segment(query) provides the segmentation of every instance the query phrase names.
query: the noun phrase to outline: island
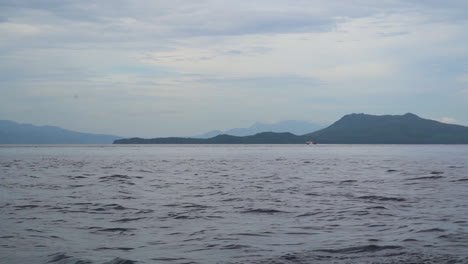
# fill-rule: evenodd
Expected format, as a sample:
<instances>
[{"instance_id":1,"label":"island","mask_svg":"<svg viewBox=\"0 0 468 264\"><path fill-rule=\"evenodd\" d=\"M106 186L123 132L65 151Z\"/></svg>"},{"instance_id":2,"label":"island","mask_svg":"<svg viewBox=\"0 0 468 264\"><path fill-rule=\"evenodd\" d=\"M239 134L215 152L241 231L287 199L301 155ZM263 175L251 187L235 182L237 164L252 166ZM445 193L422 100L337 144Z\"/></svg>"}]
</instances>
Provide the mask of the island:
<instances>
[{"instance_id":1,"label":"island","mask_svg":"<svg viewBox=\"0 0 468 264\"><path fill-rule=\"evenodd\" d=\"M306 142L312 142L320 144L468 144L468 127L452 124L448 124L429 119L425 119L411 113L402 115L386 115L352 114L346 115L326 128L304 135L295 135L291 133L282 133L266 132L260 133L250 136L242 136L220 135L209 138L195 138L173 137L145 139L141 138L116 139L113 144L306 144Z\"/></svg>"}]
</instances>

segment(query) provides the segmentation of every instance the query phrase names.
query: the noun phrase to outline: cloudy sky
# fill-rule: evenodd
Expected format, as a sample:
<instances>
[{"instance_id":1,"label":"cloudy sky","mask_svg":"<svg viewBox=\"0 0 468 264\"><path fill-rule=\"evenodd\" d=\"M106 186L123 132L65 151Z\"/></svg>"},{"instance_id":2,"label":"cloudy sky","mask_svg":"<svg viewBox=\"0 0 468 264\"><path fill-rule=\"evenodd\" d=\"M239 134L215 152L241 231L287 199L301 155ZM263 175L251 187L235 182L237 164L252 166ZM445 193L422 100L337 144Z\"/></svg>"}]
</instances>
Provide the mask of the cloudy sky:
<instances>
[{"instance_id":1,"label":"cloudy sky","mask_svg":"<svg viewBox=\"0 0 468 264\"><path fill-rule=\"evenodd\" d=\"M468 125L468 1L358 0L354 1L312 0L171 0L104 0L100 1L78 0L0 0L0 119L40 125L55 125L78 131L147 137L196 135L213 129L225 130L236 127L246 127L257 121L302 120L328 124L349 113L390 114L414 113L427 118Z\"/></svg>"}]
</instances>

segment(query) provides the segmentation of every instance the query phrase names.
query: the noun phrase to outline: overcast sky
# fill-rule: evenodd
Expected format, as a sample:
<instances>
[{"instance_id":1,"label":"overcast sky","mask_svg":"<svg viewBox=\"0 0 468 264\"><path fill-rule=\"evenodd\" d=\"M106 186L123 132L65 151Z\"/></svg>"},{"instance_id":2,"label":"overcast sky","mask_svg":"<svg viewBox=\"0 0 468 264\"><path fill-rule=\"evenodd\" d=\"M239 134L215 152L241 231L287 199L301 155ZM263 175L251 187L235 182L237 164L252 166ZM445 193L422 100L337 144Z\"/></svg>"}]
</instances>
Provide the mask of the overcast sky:
<instances>
[{"instance_id":1,"label":"overcast sky","mask_svg":"<svg viewBox=\"0 0 468 264\"><path fill-rule=\"evenodd\" d=\"M78 131L144 137L189 136L215 129L225 130L236 127L248 127L255 121L272 122L284 120L301 120L328 124L349 113L390 114L414 113L423 117L468 125L468 11L468 1L359 0L355 1L309 0L186 0L105 0L101 1L77 0L0 0L0 119L40 125L55 125Z\"/></svg>"}]
</instances>

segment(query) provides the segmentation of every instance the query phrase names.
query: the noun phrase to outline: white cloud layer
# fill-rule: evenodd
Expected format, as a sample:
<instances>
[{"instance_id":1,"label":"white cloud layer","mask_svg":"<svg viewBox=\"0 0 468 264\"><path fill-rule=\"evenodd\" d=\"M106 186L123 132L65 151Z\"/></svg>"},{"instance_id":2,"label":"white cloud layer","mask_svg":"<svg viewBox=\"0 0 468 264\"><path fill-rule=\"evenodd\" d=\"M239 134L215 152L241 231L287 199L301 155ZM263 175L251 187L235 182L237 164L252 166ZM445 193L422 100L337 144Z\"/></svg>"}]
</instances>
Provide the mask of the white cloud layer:
<instances>
[{"instance_id":1,"label":"white cloud layer","mask_svg":"<svg viewBox=\"0 0 468 264\"><path fill-rule=\"evenodd\" d=\"M443 123L451 124L455 124L464 125L460 121L454 118L450 117L444 117L440 118L434 118L432 119Z\"/></svg>"},{"instance_id":2,"label":"white cloud layer","mask_svg":"<svg viewBox=\"0 0 468 264\"><path fill-rule=\"evenodd\" d=\"M0 2L0 118L40 124L52 124L83 131L112 133L127 136L145 136L194 135L208 130L247 126L256 121L278 121L284 119L298 119L321 122L332 122L344 114L355 112L378 114L393 114L413 112L422 116L452 116L462 123L468 123L468 95L466 91L468 56L468 18L466 1L404 1L396 0L374 1L305 1L268 0L254 1L205 0L201 1L150 1L110 0L91 2L82 0L56 1L17 0Z\"/></svg>"}]
</instances>

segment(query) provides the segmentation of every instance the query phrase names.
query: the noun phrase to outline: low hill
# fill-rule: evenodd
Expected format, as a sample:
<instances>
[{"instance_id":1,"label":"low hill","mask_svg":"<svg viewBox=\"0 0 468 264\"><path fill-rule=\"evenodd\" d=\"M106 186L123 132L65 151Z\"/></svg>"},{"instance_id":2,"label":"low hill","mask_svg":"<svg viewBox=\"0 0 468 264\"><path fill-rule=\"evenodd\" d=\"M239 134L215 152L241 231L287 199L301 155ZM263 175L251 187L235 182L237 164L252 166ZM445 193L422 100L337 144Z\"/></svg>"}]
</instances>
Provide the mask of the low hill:
<instances>
[{"instance_id":1,"label":"low hill","mask_svg":"<svg viewBox=\"0 0 468 264\"><path fill-rule=\"evenodd\" d=\"M0 120L0 144L111 144L114 140L122 138L117 136L85 133L77 132L64 129L59 127L51 126L36 126L29 124L20 124L12 121Z\"/></svg>"},{"instance_id":2,"label":"low hill","mask_svg":"<svg viewBox=\"0 0 468 264\"><path fill-rule=\"evenodd\" d=\"M348 144L468 144L468 127L457 125L447 124L432 120L422 118L410 113L403 115L387 115L379 116L363 114L353 114L347 115L326 128L306 135L319 143Z\"/></svg>"},{"instance_id":3,"label":"low hill","mask_svg":"<svg viewBox=\"0 0 468 264\"><path fill-rule=\"evenodd\" d=\"M285 133L263 132L255 135L242 137L227 135L225 134L206 139L196 138L181 138L175 137L146 139L138 138L122 139L114 141L114 144L304 144L309 138L305 136L298 136L291 133Z\"/></svg>"},{"instance_id":4,"label":"low hill","mask_svg":"<svg viewBox=\"0 0 468 264\"><path fill-rule=\"evenodd\" d=\"M196 138L210 138L218 135L225 134L235 136L246 136L255 135L259 133L266 132L275 132L279 133L288 132L297 135L301 135L313 132L323 128L323 126L314 123L303 121L290 120L286 120L275 123L270 124L266 123L257 122L247 128L235 128L225 131L215 130L199 135L193 137Z\"/></svg>"}]
</instances>

